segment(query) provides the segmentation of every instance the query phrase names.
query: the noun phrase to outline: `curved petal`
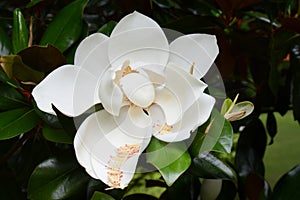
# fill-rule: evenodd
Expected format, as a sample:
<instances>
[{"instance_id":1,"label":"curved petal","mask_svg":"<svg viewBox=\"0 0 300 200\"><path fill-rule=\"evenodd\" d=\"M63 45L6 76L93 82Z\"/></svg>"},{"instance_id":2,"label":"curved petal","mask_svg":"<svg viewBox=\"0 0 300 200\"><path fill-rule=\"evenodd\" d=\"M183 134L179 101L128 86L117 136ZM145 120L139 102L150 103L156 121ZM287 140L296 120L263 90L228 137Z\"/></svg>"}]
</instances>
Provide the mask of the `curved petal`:
<instances>
[{"instance_id":1,"label":"curved petal","mask_svg":"<svg viewBox=\"0 0 300 200\"><path fill-rule=\"evenodd\" d=\"M74 60L75 65L80 66L82 66L81 65L91 51L98 45L104 41L108 39L109 38L105 35L101 33L95 33L87 37L83 40L81 42L77 48L75 53Z\"/></svg>"},{"instance_id":2,"label":"curved petal","mask_svg":"<svg viewBox=\"0 0 300 200\"><path fill-rule=\"evenodd\" d=\"M92 176L101 180L112 188L125 188L134 174L139 155L143 151L150 141L151 136L149 128L139 128L134 125L128 116L119 118L115 118L107 113L104 109L101 111L93 114L85 120L79 129L75 137L74 144L76 155L81 165L85 167L87 171ZM122 115L126 113L127 109L122 109Z\"/></svg>"},{"instance_id":3,"label":"curved petal","mask_svg":"<svg viewBox=\"0 0 300 200\"><path fill-rule=\"evenodd\" d=\"M149 110L149 113L152 119L152 132L153 136L162 141L169 142L175 142L184 140L190 137L190 132L184 129L179 129L173 125L169 125L167 124L164 116L164 112L159 105L152 105Z\"/></svg>"},{"instance_id":4,"label":"curved petal","mask_svg":"<svg viewBox=\"0 0 300 200\"><path fill-rule=\"evenodd\" d=\"M179 120L182 114L182 110L181 105L177 96L167 88L156 88L155 92L156 94L155 98L154 103L158 104L162 109L164 113L166 123L170 125L174 124L175 122Z\"/></svg>"},{"instance_id":5,"label":"curved petal","mask_svg":"<svg viewBox=\"0 0 300 200\"><path fill-rule=\"evenodd\" d=\"M119 112L122 105L123 97L123 93L117 84L114 83L113 78L115 76L115 72L111 69L107 69L102 76L100 80L99 93L99 97L101 101L103 106L107 111L113 115L119 115Z\"/></svg>"},{"instance_id":6,"label":"curved petal","mask_svg":"<svg viewBox=\"0 0 300 200\"><path fill-rule=\"evenodd\" d=\"M161 66L165 66L168 60L169 56L169 44L166 37L164 33L160 27L155 21L148 17L137 12L135 12L124 17L116 26L112 32L109 43L108 53L111 64L115 67L120 67L124 61L129 60L134 65L141 62L155 64Z\"/></svg>"},{"instance_id":7,"label":"curved petal","mask_svg":"<svg viewBox=\"0 0 300 200\"><path fill-rule=\"evenodd\" d=\"M86 56L86 57L81 63L81 67L87 71L92 74L96 77L101 78L101 77L105 70L109 69L110 67L110 63L108 57L108 45L109 41L107 36L102 36L102 41L95 40L95 47L91 50L89 52ZM92 42L92 40L89 40L89 42ZM100 42L101 43L96 43L96 42Z\"/></svg>"},{"instance_id":8,"label":"curved petal","mask_svg":"<svg viewBox=\"0 0 300 200\"><path fill-rule=\"evenodd\" d=\"M158 67L151 65L146 65L139 67L137 70L141 72L141 73L145 73L151 82L156 86L161 85L165 83L165 66L163 67Z\"/></svg>"},{"instance_id":9,"label":"curved petal","mask_svg":"<svg viewBox=\"0 0 300 200\"><path fill-rule=\"evenodd\" d=\"M189 35L185 35L178 38L173 41L170 45L170 62L174 63L178 66L181 66L185 71L189 72L191 67L194 65L194 71L193 75L199 79L203 77L209 69L213 63L219 52L216 37L212 35L204 34L191 34Z\"/></svg>"},{"instance_id":10,"label":"curved petal","mask_svg":"<svg viewBox=\"0 0 300 200\"><path fill-rule=\"evenodd\" d=\"M177 122L181 118L183 113L201 96L204 90L207 86L206 84L192 76L187 72L183 69L176 66L172 64L168 64L165 71L165 75L166 81L164 89L160 89L156 91L156 98L154 102L160 105L164 111L166 117L166 121L168 125L172 125Z\"/></svg>"},{"instance_id":11,"label":"curved petal","mask_svg":"<svg viewBox=\"0 0 300 200\"><path fill-rule=\"evenodd\" d=\"M120 85L124 93L129 100L134 104L140 107L145 108L151 105L155 97L155 94L154 87L151 81L149 80L144 76L138 73L129 73L120 79Z\"/></svg>"},{"instance_id":12,"label":"curved petal","mask_svg":"<svg viewBox=\"0 0 300 200\"><path fill-rule=\"evenodd\" d=\"M96 77L82 69L78 67L71 65L64 65L51 73L41 82L36 86L32 92L32 94L36 102L39 109L43 111L51 114L55 114L52 108L52 104L59 110L66 115L71 116L77 116L81 114L93 105L99 103L98 92L95 83L97 82Z\"/></svg>"},{"instance_id":13,"label":"curved petal","mask_svg":"<svg viewBox=\"0 0 300 200\"><path fill-rule=\"evenodd\" d=\"M189 138L191 132L201 125L206 122L210 115L215 102L215 99L209 95L203 93L199 98L184 114L181 120L175 124L171 126L167 126L162 116L162 111L157 108L153 107L150 108L149 112L154 122L152 128L153 126L153 135L160 140L167 142L176 142L184 140Z\"/></svg>"},{"instance_id":14,"label":"curved petal","mask_svg":"<svg viewBox=\"0 0 300 200\"><path fill-rule=\"evenodd\" d=\"M114 28L111 34L111 36L114 36L126 31L134 29L145 28L160 28L160 26L152 19L136 11L132 12L134 13L129 14L122 18L119 22Z\"/></svg>"},{"instance_id":15,"label":"curved petal","mask_svg":"<svg viewBox=\"0 0 300 200\"><path fill-rule=\"evenodd\" d=\"M152 120L151 119L145 112L142 108L135 106L130 106L128 112L128 114L130 118L136 126L143 128L148 126L150 125Z\"/></svg>"},{"instance_id":16,"label":"curved petal","mask_svg":"<svg viewBox=\"0 0 300 200\"><path fill-rule=\"evenodd\" d=\"M91 150L97 141L101 140L107 134L111 131L116 128L117 125L114 120L113 116L104 110L95 113L91 115L86 119L84 121L79 128L75 136L74 141L74 147L76 155L78 161L86 170L93 178L98 178L97 177L92 168L90 161L90 156ZM100 128L99 122L110 122L108 123L101 123L101 127Z\"/></svg>"}]
</instances>

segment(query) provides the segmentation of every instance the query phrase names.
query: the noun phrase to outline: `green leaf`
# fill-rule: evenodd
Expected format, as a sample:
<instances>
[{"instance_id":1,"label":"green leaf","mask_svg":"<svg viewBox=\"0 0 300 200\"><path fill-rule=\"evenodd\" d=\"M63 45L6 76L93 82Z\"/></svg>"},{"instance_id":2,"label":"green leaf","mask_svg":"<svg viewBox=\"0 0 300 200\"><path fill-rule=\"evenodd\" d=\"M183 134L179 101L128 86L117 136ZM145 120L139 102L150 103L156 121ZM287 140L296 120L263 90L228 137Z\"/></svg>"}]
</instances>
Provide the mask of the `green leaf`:
<instances>
[{"instance_id":1,"label":"green leaf","mask_svg":"<svg viewBox=\"0 0 300 200\"><path fill-rule=\"evenodd\" d=\"M50 72L62 65L65 64L66 59L62 53L55 47L49 44L45 47L37 46L32 46L25 49L19 52L18 55L21 56L23 63L38 71L43 72Z\"/></svg>"},{"instance_id":2,"label":"green leaf","mask_svg":"<svg viewBox=\"0 0 300 200\"><path fill-rule=\"evenodd\" d=\"M36 126L40 121L40 119L36 114L34 110L35 109L23 107L25 108L20 108L0 113L0 140L9 139L26 132L30 130Z\"/></svg>"},{"instance_id":3,"label":"green leaf","mask_svg":"<svg viewBox=\"0 0 300 200\"><path fill-rule=\"evenodd\" d=\"M197 156L205 152L208 152L213 150L223 152L228 154L231 150L232 143L233 137L233 131L231 125L217 110L213 110L211 116L210 120L204 125L199 128L192 144L190 148L191 152L193 156Z\"/></svg>"},{"instance_id":4,"label":"green leaf","mask_svg":"<svg viewBox=\"0 0 300 200\"><path fill-rule=\"evenodd\" d=\"M285 199L292 200L296 200L300 199L299 187L300 183L300 165L298 165L290 171L281 177L279 181L276 184L274 188L273 194L271 199L274 200Z\"/></svg>"},{"instance_id":5,"label":"green leaf","mask_svg":"<svg viewBox=\"0 0 300 200\"><path fill-rule=\"evenodd\" d=\"M28 45L28 41L29 35L27 26L24 18L20 9L18 8L17 7L14 11L13 22L13 29L12 40L13 50L14 54L16 54L21 50L27 47Z\"/></svg>"},{"instance_id":6,"label":"green leaf","mask_svg":"<svg viewBox=\"0 0 300 200\"><path fill-rule=\"evenodd\" d=\"M24 64L20 56L18 55L9 55L7 56L0 56L0 64L3 69L8 77L12 79L12 78L16 78L19 80L26 82L32 82L37 83L41 81L44 77L44 73L40 72L37 71L31 68Z\"/></svg>"},{"instance_id":7,"label":"green leaf","mask_svg":"<svg viewBox=\"0 0 300 200\"><path fill-rule=\"evenodd\" d=\"M0 55L7 55L11 53L12 51L12 46L11 41L7 34L3 29L4 28L0 27L0 39L1 37L0 42Z\"/></svg>"},{"instance_id":8,"label":"green leaf","mask_svg":"<svg viewBox=\"0 0 300 200\"><path fill-rule=\"evenodd\" d=\"M223 115L227 112L230 107L232 103L232 100L230 98L226 98L223 103L221 110L221 114Z\"/></svg>"},{"instance_id":9,"label":"green leaf","mask_svg":"<svg viewBox=\"0 0 300 200\"><path fill-rule=\"evenodd\" d=\"M66 116L62 113L52 104L52 107L56 114L59 121L62 126L62 127L66 132L68 135L73 136L76 134L77 130L75 126L74 119L71 117Z\"/></svg>"},{"instance_id":10,"label":"green leaf","mask_svg":"<svg viewBox=\"0 0 300 200\"><path fill-rule=\"evenodd\" d=\"M40 42L41 45L45 45L49 43L58 48L62 52L68 49L71 45L77 41L81 34L82 28L82 20L83 12L84 8L88 1L89 0L77 0L68 5L61 10L53 20L49 26L44 33Z\"/></svg>"},{"instance_id":11,"label":"green leaf","mask_svg":"<svg viewBox=\"0 0 300 200\"><path fill-rule=\"evenodd\" d=\"M31 176L29 180L28 187L28 198L34 200L38 200L42 199L44 200L61 199L65 199L71 197L75 195L82 190L83 190L87 183L89 178L83 170L83 169L78 166L76 162L65 159L60 160L55 158L51 158L43 162L36 167Z\"/></svg>"},{"instance_id":12,"label":"green leaf","mask_svg":"<svg viewBox=\"0 0 300 200\"><path fill-rule=\"evenodd\" d=\"M115 200L113 197L105 193L100 192L96 191L96 193L95 191L91 199L92 200Z\"/></svg>"},{"instance_id":13,"label":"green leaf","mask_svg":"<svg viewBox=\"0 0 300 200\"><path fill-rule=\"evenodd\" d=\"M208 153L209 154L203 154L198 156L193 159L192 164L190 170L191 173L197 176L202 178L213 179L217 179L230 180L234 182L235 183L237 183L237 176L234 170L228 165L220 159L212 154Z\"/></svg>"},{"instance_id":14,"label":"green leaf","mask_svg":"<svg viewBox=\"0 0 300 200\"><path fill-rule=\"evenodd\" d=\"M265 152L267 142L267 138L265 129L263 123L257 118L255 118L250 121L241 133L238 142L235 159L235 164L236 170L239 175L239 190L241 195L241 199L245 199L246 190L247 178L250 173L254 173L264 178L265 169L264 171L263 157Z\"/></svg>"},{"instance_id":15,"label":"green leaf","mask_svg":"<svg viewBox=\"0 0 300 200\"><path fill-rule=\"evenodd\" d=\"M59 143L72 144L73 141L73 137L66 133L67 132L63 129L61 129L53 128L45 124L42 130L43 136L49 141Z\"/></svg>"},{"instance_id":16,"label":"green leaf","mask_svg":"<svg viewBox=\"0 0 300 200\"><path fill-rule=\"evenodd\" d=\"M147 162L153 165L159 170L167 184L167 185L171 186L179 177L182 174L187 170L191 163L191 159L189 154L187 150L186 144L182 142L171 143L167 143L160 141L153 137L147 149L147 157L146 155Z\"/></svg>"},{"instance_id":17,"label":"green leaf","mask_svg":"<svg viewBox=\"0 0 300 200\"><path fill-rule=\"evenodd\" d=\"M27 106L29 105L27 101L26 103L26 100L23 95L14 88L6 84L0 82L0 111L9 110L20 107Z\"/></svg>"},{"instance_id":18,"label":"green leaf","mask_svg":"<svg viewBox=\"0 0 300 200\"><path fill-rule=\"evenodd\" d=\"M233 130L230 122L226 120L225 120L223 128L221 134L218 139L218 140L212 150L213 151L215 151L223 153L230 153L233 143Z\"/></svg>"},{"instance_id":19,"label":"green leaf","mask_svg":"<svg viewBox=\"0 0 300 200\"><path fill-rule=\"evenodd\" d=\"M200 192L200 188L201 186L199 178L190 174L191 173L185 173L171 186L173 187L168 187L166 191L164 192L160 198L162 200L166 200L170 199L175 200L193 200L198 198Z\"/></svg>"},{"instance_id":20,"label":"green leaf","mask_svg":"<svg viewBox=\"0 0 300 200\"><path fill-rule=\"evenodd\" d=\"M98 31L96 32L102 33L108 36L110 36L111 33L115 26L116 26L117 22L113 21L109 21L109 22L100 27Z\"/></svg>"}]
</instances>

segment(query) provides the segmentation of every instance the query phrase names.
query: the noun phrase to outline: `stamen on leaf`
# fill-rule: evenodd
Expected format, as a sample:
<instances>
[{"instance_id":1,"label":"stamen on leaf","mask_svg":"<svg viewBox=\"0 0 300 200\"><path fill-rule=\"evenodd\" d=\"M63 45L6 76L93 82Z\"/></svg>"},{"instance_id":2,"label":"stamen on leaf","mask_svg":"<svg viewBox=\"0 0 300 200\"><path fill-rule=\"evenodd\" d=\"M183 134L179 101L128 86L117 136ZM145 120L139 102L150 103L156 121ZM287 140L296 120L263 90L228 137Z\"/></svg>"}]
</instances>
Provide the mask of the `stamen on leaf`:
<instances>
[{"instance_id":1,"label":"stamen on leaf","mask_svg":"<svg viewBox=\"0 0 300 200\"><path fill-rule=\"evenodd\" d=\"M115 156L111 156L111 161L110 159L107 166L108 172L107 171L108 179L108 185L111 187L107 189L111 189L118 188L124 189L121 186L121 180L123 176L123 172L121 169L125 162L134 155L138 153L140 149L140 144L125 144L125 146L123 146L119 147L116 151L116 155Z\"/></svg>"}]
</instances>

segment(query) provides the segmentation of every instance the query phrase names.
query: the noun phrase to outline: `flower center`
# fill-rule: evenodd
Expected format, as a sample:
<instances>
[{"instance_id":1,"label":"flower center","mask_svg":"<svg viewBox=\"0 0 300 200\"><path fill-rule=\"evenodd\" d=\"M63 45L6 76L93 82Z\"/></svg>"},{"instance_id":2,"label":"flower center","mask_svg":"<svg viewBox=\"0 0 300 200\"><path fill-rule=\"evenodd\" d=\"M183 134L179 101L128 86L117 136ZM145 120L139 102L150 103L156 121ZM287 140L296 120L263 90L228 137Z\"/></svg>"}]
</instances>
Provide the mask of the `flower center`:
<instances>
[{"instance_id":1,"label":"flower center","mask_svg":"<svg viewBox=\"0 0 300 200\"><path fill-rule=\"evenodd\" d=\"M111 156L111 161L110 159L107 166L108 172L107 171L108 179L108 185L111 187L108 189L121 188L121 180L123 176L123 172L121 169L125 162L134 155L138 153L140 149L140 144L124 144L126 145L120 147L116 150L116 154L115 156Z\"/></svg>"},{"instance_id":2,"label":"flower center","mask_svg":"<svg viewBox=\"0 0 300 200\"><path fill-rule=\"evenodd\" d=\"M126 76L127 74L134 73L140 73L136 70L131 70L133 69L129 66L125 67L122 71L122 77Z\"/></svg>"}]
</instances>

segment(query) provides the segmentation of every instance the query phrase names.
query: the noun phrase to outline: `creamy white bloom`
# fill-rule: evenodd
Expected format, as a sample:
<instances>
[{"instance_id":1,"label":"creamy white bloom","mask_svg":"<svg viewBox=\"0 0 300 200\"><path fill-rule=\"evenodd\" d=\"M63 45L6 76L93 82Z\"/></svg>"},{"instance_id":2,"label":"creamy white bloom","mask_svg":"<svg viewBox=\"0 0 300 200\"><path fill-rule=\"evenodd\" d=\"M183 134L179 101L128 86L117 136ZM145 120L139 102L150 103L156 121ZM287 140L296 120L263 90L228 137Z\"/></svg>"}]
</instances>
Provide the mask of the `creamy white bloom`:
<instances>
[{"instance_id":1,"label":"creamy white bloom","mask_svg":"<svg viewBox=\"0 0 300 200\"><path fill-rule=\"evenodd\" d=\"M190 132L205 122L209 117L216 99L203 92L207 85L200 80L211 66L218 53L218 48L215 36L204 34L195 34L182 36L169 43L163 31L155 21L137 12L135 12L124 17L115 27L110 37L97 33L91 35L82 41L76 51L74 65L65 65L52 72L39 84L35 87L32 93L39 108L43 111L54 114L51 104L55 105L62 113L71 116L78 116L95 104L102 103L104 109L92 114L80 125L74 140L74 146L77 158L79 162L91 176L102 181L112 188L123 188L127 186L134 174L139 156L148 145L152 136L166 142L175 142L184 140L190 137ZM189 73L192 68L193 73Z\"/></svg>"}]
</instances>

